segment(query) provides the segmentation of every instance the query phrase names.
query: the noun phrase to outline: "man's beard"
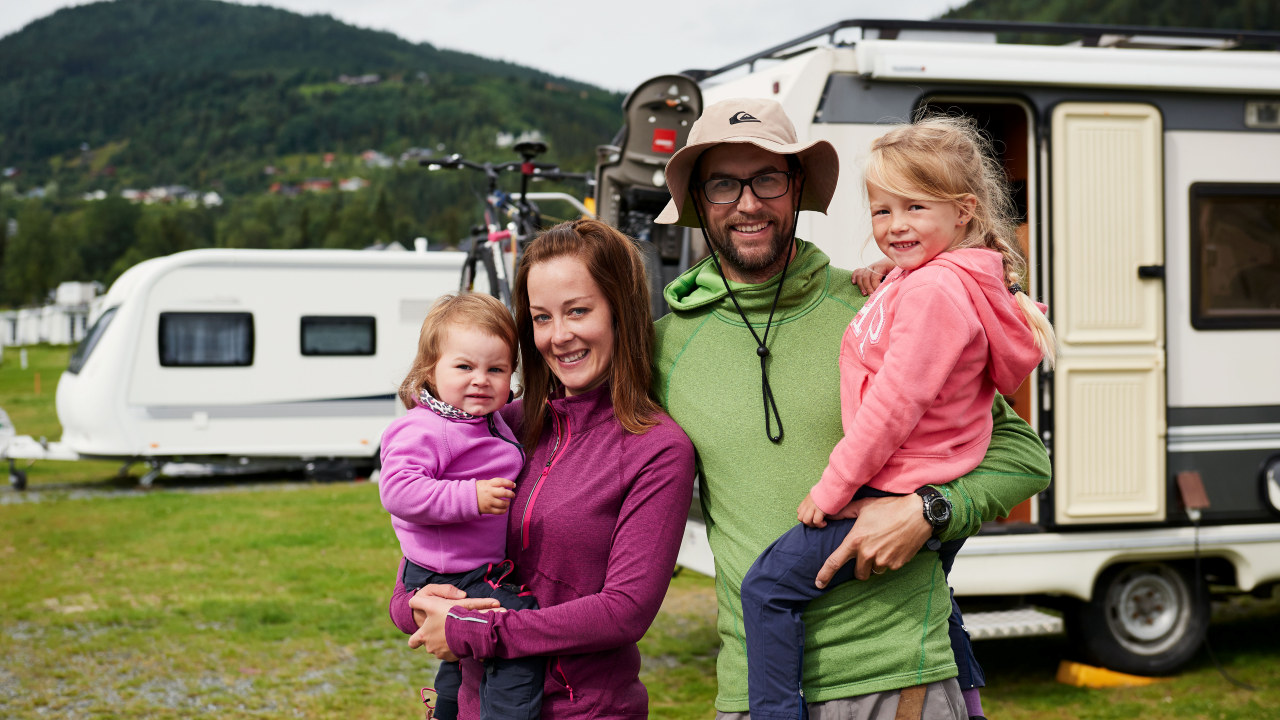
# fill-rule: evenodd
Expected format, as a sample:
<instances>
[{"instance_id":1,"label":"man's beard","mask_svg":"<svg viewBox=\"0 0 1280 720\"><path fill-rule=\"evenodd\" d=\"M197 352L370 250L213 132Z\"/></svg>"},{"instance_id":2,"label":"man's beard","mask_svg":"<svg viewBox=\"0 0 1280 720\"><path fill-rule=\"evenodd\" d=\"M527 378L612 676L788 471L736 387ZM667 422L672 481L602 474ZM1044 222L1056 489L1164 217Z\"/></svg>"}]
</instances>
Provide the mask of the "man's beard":
<instances>
[{"instance_id":1,"label":"man's beard","mask_svg":"<svg viewBox=\"0 0 1280 720\"><path fill-rule=\"evenodd\" d=\"M744 257L729 238L728 227L735 224L743 224L732 220L724 223L714 233L708 228L703 229L712 248L719 256L721 262L729 266L740 275L753 275L768 269L780 262L793 243L794 229L794 221L792 217L787 219L792 221L784 232L778 229L781 225L780 218L767 218L774 220L775 236L771 244L769 252L753 258Z\"/></svg>"}]
</instances>

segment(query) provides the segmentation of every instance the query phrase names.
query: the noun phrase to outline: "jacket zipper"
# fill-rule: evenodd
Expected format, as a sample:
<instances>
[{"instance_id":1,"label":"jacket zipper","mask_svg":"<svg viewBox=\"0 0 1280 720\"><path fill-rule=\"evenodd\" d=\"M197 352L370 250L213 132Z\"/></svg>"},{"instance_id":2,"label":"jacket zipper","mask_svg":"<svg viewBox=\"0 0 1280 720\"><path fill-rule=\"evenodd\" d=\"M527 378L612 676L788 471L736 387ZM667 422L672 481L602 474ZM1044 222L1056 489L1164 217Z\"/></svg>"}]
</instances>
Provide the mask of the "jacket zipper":
<instances>
[{"instance_id":1,"label":"jacket zipper","mask_svg":"<svg viewBox=\"0 0 1280 720\"><path fill-rule=\"evenodd\" d=\"M561 663L561 659L557 656L554 660L554 669L559 676L562 683L568 692L570 702L574 701L573 689L569 683Z\"/></svg>"},{"instance_id":2,"label":"jacket zipper","mask_svg":"<svg viewBox=\"0 0 1280 720\"><path fill-rule=\"evenodd\" d=\"M542 471L534 486L524 512L521 528L521 549L527 549L529 545L529 526L531 519L531 512L544 481L567 445L571 436L571 429L567 416L563 422L563 435L560 415L549 405L547 406L555 423L556 440Z\"/></svg>"},{"instance_id":3,"label":"jacket zipper","mask_svg":"<svg viewBox=\"0 0 1280 720\"><path fill-rule=\"evenodd\" d=\"M519 452L522 466L526 459L525 451L521 443L516 440L505 437L501 433L497 428L493 412L487 416L487 423L491 436L495 437L514 446Z\"/></svg>"}]
</instances>

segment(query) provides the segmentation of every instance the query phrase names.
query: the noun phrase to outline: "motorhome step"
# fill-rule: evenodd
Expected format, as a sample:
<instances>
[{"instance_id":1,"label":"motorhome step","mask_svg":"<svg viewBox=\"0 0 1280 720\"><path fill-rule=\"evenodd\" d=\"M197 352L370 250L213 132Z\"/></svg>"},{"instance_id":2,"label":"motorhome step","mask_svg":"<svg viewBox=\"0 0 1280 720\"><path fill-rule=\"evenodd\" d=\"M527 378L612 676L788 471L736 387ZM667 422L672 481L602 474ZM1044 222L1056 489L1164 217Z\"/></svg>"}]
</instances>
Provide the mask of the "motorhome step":
<instances>
[{"instance_id":1,"label":"motorhome step","mask_svg":"<svg viewBox=\"0 0 1280 720\"><path fill-rule=\"evenodd\" d=\"M986 535L1032 534L1045 533L1045 528L1039 525L1033 523L1021 521L1002 521L983 523L979 534Z\"/></svg>"},{"instance_id":2,"label":"motorhome step","mask_svg":"<svg viewBox=\"0 0 1280 720\"><path fill-rule=\"evenodd\" d=\"M1022 607L1009 610L1005 610L964 613L965 626L973 640L1001 638L1026 637L1058 634L1063 632L1063 622L1061 618L1031 607Z\"/></svg>"}]
</instances>

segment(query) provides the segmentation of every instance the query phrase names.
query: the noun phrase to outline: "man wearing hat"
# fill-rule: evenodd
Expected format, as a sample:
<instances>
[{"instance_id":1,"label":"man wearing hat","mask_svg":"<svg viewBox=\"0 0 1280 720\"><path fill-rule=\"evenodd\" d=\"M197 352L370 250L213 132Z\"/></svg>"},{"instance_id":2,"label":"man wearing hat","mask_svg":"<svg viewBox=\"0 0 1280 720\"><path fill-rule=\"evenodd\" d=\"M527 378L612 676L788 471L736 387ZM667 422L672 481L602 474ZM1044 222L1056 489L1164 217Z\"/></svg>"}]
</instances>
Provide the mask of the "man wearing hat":
<instances>
[{"instance_id":1,"label":"man wearing hat","mask_svg":"<svg viewBox=\"0 0 1280 720\"><path fill-rule=\"evenodd\" d=\"M839 399L838 349L844 330L864 301L847 271L831 267L826 254L793 235L800 210L826 211L838 181L838 155L827 140L799 143L792 124L776 101L742 98L709 105L692 128L686 145L670 159L665 173L672 199L656 221L702 229L712 253L668 285L663 295L673 311L656 323L655 388L658 399L694 442L698 455L701 505L715 562L721 648L717 661L719 718L747 718L748 677L740 596L742 579L760 552L796 523L796 508L826 467L830 452L843 435ZM992 443L981 466L968 475L937 489L951 504L949 520L926 519L920 495L865 499L859 519L817 579L840 581L806 610L802 689L797 689L797 714L814 717L943 718L967 717L948 634L949 592L935 551L919 552L932 535L944 541L966 536L1048 485L1050 463L1036 434L996 397Z\"/></svg>"}]
</instances>

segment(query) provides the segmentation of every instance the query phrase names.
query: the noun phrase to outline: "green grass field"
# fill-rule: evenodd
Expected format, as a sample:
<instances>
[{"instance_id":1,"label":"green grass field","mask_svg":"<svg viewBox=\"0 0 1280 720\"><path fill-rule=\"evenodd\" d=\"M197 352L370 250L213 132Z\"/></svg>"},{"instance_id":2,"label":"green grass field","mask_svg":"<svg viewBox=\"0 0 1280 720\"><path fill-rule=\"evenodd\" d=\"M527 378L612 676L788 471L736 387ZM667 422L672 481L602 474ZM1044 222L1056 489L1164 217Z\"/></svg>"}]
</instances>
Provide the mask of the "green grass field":
<instances>
[{"instance_id":1,"label":"green grass field","mask_svg":"<svg viewBox=\"0 0 1280 720\"><path fill-rule=\"evenodd\" d=\"M433 677L433 659L408 647L387 619L386 604L399 551L373 485L366 483L308 483L292 478L206 484L161 480L150 490L135 489L136 478L119 479L114 464L40 462L29 468L29 491L0 490L0 718L421 718L416 691ZM992 720L1144 718L1214 720L1280 718L1280 602L1233 603L1210 630L1216 653L1232 675L1257 689L1238 689L1223 679L1203 652L1184 673L1147 687L1091 690L1060 685L1053 680L1059 661L1070 654L1062 637L978 642L976 648L992 683L983 699ZM711 579L687 571L676 578L658 620L641 644L653 718L711 718L714 693L714 591ZM18 370L17 349L7 347L0 371L0 405L10 412L19 433L59 437L52 392L68 351L64 348L29 348L29 370ZM34 373L41 375L41 393L34 394Z\"/></svg>"}]
</instances>

